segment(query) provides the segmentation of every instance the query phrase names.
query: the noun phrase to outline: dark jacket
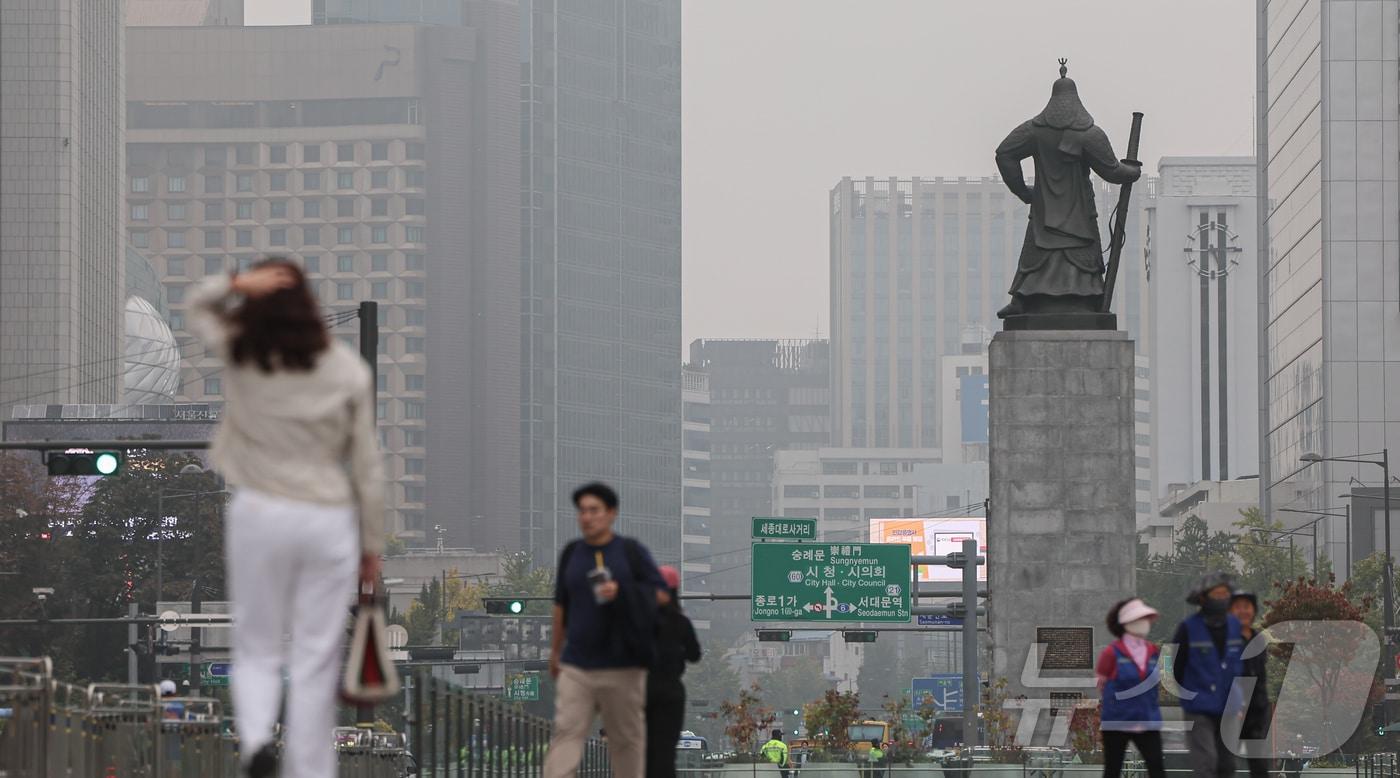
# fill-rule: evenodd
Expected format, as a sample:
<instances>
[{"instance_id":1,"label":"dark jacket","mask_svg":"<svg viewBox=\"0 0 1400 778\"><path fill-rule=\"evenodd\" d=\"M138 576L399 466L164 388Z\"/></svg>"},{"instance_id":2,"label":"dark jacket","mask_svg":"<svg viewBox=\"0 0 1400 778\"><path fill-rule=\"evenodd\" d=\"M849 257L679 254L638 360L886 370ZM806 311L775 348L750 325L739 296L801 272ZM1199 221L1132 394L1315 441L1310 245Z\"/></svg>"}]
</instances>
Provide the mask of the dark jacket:
<instances>
[{"instance_id":1,"label":"dark jacket","mask_svg":"<svg viewBox=\"0 0 1400 778\"><path fill-rule=\"evenodd\" d=\"M693 625L674 600L659 610L656 641L656 656L649 673L652 686L678 684L685 671L686 662L693 663L700 661L701 651Z\"/></svg>"},{"instance_id":2,"label":"dark jacket","mask_svg":"<svg viewBox=\"0 0 1400 778\"><path fill-rule=\"evenodd\" d=\"M1264 737L1267 733L1271 717L1271 704L1268 697L1266 672L1268 652L1266 648L1255 655L1243 660L1243 676L1254 678L1255 682L1249 702L1241 735L1247 738L1256 739ZM1258 632L1251 629L1246 628L1246 645Z\"/></svg>"}]
</instances>

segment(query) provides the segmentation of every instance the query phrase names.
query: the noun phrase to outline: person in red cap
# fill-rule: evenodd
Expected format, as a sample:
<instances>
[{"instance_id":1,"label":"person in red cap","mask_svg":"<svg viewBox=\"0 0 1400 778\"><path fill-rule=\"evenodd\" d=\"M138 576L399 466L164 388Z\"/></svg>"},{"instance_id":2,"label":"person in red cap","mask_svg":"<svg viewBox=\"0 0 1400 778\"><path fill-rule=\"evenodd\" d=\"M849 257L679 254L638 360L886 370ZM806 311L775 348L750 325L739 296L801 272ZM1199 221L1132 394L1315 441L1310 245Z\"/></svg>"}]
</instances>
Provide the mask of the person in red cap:
<instances>
[{"instance_id":1,"label":"person in red cap","mask_svg":"<svg viewBox=\"0 0 1400 778\"><path fill-rule=\"evenodd\" d=\"M1165 778L1164 760L1161 736L1162 717L1158 701L1160 674L1158 667L1158 647L1146 638L1159 614L1138 597L1117 602L1110 610L1106 619L1107 628L1116 640L1104 649L1095 665L1096 676L1102 697L1101 725L1104 753L1103 775L1107 778L1117 778L1120 774L1128 743L1134 744L1145 762L1150 778Z\"/></svg>"},{"instance_id":2,"label":"person in red cap","mask_svg":"<svg viewBox=\"0 0 1400 778\"><path fill-rule=\"evenodd\" d=\"M658 613L656 656L648 674L646 707L647 735L645 775L649 778L676 778L676 748L683 727L686 692L681 679L687 662L694 663L699 661L701 653L694 627L679 605L680 574L675 567L662 565L659 569L670 594L669 602L661 607Z\"/></svg>"}]
</instances>

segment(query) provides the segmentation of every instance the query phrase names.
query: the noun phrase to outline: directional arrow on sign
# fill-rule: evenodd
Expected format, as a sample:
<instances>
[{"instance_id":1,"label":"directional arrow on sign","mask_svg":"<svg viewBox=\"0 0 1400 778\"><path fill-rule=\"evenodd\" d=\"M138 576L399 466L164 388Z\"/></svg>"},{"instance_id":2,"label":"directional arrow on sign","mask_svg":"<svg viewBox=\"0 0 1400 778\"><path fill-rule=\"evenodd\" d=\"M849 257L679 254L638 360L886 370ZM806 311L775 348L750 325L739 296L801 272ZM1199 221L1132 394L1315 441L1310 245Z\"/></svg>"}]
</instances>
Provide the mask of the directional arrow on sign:
<instances>
[{"instance_id":1,"label":"directional arrow on sign","mask_svg":"<svg viewBox=\"0 0 1400 778\"><path fill-rule=\"evenodd\" d=\"M829 586L825 588L826 602L825 606L826 610L827 618L831 619L834 611L839 604L834 597L832 587Z\"/></svg>"}]
</instances>

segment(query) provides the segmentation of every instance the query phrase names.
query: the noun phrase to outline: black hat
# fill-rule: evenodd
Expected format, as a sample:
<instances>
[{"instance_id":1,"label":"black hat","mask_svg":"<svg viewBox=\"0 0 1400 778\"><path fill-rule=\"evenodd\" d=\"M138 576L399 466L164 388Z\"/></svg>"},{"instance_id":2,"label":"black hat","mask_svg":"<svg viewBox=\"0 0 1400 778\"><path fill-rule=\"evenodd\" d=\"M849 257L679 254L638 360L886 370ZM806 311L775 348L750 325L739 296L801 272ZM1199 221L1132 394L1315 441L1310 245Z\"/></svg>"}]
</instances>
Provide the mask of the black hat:
<instances>
[{"instance_id":1,"label":"black hat","mask_svg":"<svg viewBox=\"0 0 1400 778\"><path fill-rule=\"evenodd\" d=\"M1201 605L1206 593L1220 586L1225 586L1233 592L1235 588L1233 578L1229 573L1222 571L1215 571L1202 576L1195 587L1188 594L1186 601L1191 605Z\"/></svg>"},{"instance_id":2,"label":"black hat","mask_svg":"<svg viewBox=\"0 0 1400 778\"><path fill-rule=\"evenodd\" d=\"M1237 589L1232 592L1231 597L1232 602L1237 599L1247 599L1252 605L1257 613L1259 609L1259 603L1257 595L1255 593L1242 589Z\"/></svg>"}]
</instances>

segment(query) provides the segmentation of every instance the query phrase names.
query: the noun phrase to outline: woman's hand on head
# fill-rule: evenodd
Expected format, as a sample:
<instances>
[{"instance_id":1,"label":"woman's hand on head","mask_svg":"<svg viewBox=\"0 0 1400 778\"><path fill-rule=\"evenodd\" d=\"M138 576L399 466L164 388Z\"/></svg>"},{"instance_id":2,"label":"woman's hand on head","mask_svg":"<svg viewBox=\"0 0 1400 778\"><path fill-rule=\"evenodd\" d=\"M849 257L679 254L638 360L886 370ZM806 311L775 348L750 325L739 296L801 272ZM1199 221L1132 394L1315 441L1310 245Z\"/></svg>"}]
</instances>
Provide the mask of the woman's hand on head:
<instances>
[{"instance_id":1,"label":"woman's hand on head","mask_svg":"<svg viewBox=\"0 0 1400 778\"><path fill-rule=\"evenodd\" d=\"M276 265L268 265L234 275L232 282L234 291L248 297L261 297L296 285L297 280L295 275L290 269Z\"/></svg>"}]
</instances>

